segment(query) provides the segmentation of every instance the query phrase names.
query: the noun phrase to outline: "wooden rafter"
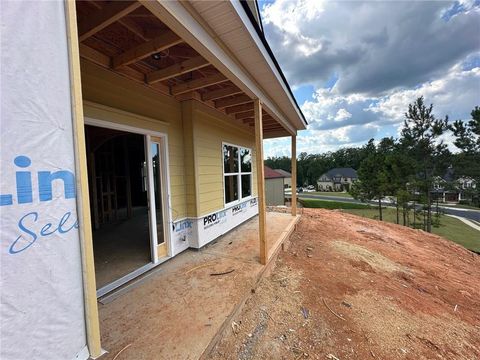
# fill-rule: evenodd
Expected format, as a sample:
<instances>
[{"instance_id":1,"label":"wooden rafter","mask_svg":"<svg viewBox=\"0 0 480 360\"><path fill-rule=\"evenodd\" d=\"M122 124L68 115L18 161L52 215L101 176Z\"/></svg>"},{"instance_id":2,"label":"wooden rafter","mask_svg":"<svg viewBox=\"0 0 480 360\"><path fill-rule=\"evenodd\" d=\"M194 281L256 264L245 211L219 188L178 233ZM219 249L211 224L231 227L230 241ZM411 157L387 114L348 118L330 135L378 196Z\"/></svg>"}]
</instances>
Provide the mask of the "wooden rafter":
<instances>
[{"instance_id":1,"label":"wooden rafter","mask_svg":"<svg viewBox=\"0 0 480 360\"><path fill-rule=\"evenodd\" d=\"M108 56L84 44L80 43L79 45L80 55L82 57L89 60L94 63L96 64L107 68L110 67L111 62L111 58Z\"/></svg>"},{"instance_id":2,"label":"wooden rafter","mask_svg":"<svg viewBox=\"0 0 480 360\"><path fill-rule=\"evenodd\" d=\"M139 37L144 40L148 40L150 39L145 36L145 32L144 29L131 19L130 20L127 16L122 18L117 21L126 28L137 35ZM88 4L89 4L97 9L102 9L102 5L94 1L89 1Z\"/></svg>"},{"instance_id":3,"label":"wooden rafter","mask_svg":"<svg viewBox=\"0 0 480 360\"><path fill-rule=\"evenodd\" d=\"M245 95L241 95L230 98L226 98L218 100L215 101L215 107L222 109L223 108L250 103L254 102L253 101L249 96Z\"/></svg>"},{"instance_id":4,"label":"wooden rafter","mask_svg":"<svg viewBox=\"0 0 480 360\"><path fill-rule=\"evenodd\" d=\"M253 119L254 113L253 109L248 111L237 113L235 114L235 118L238 120L246 119L249 118Z\"/></svg>"},{"instance_id":5,"label":"wooden rafter","mask_svg":"<svg viewBox=\"0 0 480 360\"><path fill-rule=\"evenodd\" d=\"M243 93L238 87L234 86L230 86L228 87L227 87L215 90L209 91L203 94L202 99L204 101L215 100L234 95L242 94Z\"/></svg>"},{"instance_id":6,"label":"wooden rafter","mask_svg":"<svg viewBox=\"0 0 480 360\"><path fill-rule=\"evenodd\" d=\"M121 24L129 30L134 33L139 37L144 40L149 40L149 39L145 34L145 30L133 20L127 17L120 20L119 21L120 25Z\"/></svg>"},{"instance_id":7,"label":"wooden rafter","mask_svg":"<svg viewBox=\"0 0 480 360\"><path fill-rule=\"evenodd\" d=\"M118 55L113 58L113 67L116 68L130 64L140 60L153 54L164 50L168 48L183 42L181 38L171 31L169 30L161 35L149 41L143 43Z\"/></svg>"},{"instance_id":8,"label":"wooden rafter","mask_svg":"<svg viewBox=\"0 0 480 360\"><path fill-rule=\"evenodd\" d=\"M103 7L100 11L96 12L91 16L87 17L78 24L79 40L81 42L127 15L141 6L140 2L134 1L113 1Z\"/></svg>"},{"instance_id":9,"label":"wooden rafter","mask_svg":"<svg viewBox=\"0 0 480 360\"><path fill-rule=\"evenodd\" d=\"M220 73L217 73L206 77L200 78L183 83L175 85L171 87L171 91L172 95L177 95L194 90L228 81L230 81Z\"/></svg>"},{"instance_id":10,"label":"wooden rafter","mask_svg":"<svg viewBox=\"0 0 480 360\"><path fill-rule=\"evenodd\" d=\"M186 73L191 71L205 67L209 65L209 62L202 57L198 56L193 58L177 63L166 68L156 71L150 73L146 75L146 79L147 83L153 83L166 80Z\"/></svg>"},{"instance_id":11,"label":"wooden rafter","mask_svg":"<svg viewBox=\"0 0 480 360\"><path fill-rule=\"evenodd\" d=\"M111 69L110 65L111 63L111 58L108 56L84 44L79 44L80 54L81 58L86 59L107 69ZM144 79L144 74L139 71L134 69L130 67L124 67L116 70L116 72L133 80L137 82L145 84ZM161 83L157 83L150 85L147 84L145 85L164 94L169 94L169 87Z\"/></svg>"},{"instance_id":12,"label":"wooden rafter","mask_svg":"<svg viewBox=\"0 0 480 360\"><path fill-rule=\"evenodd\" d=\"M251 104L241 104L243 105L238 105L230 107L227 107L225 110L227 114L232 114L253 110L253 105Z\"/></svg>"}]
</instances>

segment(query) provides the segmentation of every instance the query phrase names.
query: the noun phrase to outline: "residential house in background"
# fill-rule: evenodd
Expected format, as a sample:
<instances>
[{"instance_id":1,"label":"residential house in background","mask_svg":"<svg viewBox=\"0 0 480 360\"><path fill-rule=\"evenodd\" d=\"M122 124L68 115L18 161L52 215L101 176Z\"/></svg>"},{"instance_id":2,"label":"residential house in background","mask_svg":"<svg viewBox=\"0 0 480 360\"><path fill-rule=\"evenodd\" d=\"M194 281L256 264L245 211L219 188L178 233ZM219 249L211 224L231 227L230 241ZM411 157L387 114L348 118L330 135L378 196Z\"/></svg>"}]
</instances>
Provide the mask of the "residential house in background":
<instances>
[{"instance_id":1,"label":"residential house in background","mask_svg":"<svg viewBox=\"0 0 480 360\"><path fill-rule=\"evenodd\" d=\"M291 173L282 169L273 169L277 172L285 176L284 181L284 187L287 188L291 188L292 186L292 177Z\"/></svg>"},{"instance_id":2,"label":"residential house in background","mask_svg":"<svg viewBox=\"0 0 480 360\"><path fill-rule=\"evenodd\" d=\"M439 176L435 179L432 192L432 199L435 201L448 202L457 203L461 201L471 200L471 192L476 189L476 184L475 180L469 177L462 176L456 177L453 168L449 168L443 177Z\"/></svg>"},{"instance_id":3,"label":"residential house in background","mask_svg":"<svg viewBox=\"0 0 480 360\"><path fill-rule=\"evenodd\" d=\"M350 188L353 182L355 182L358 178L356 170L352 168L334 168L325 173L321 175L317 182L317 186L319 191L349 191Z\"/></svg>"},{"instance_id":4,"label":"residential house in background","mask_svg":"<svg viewBox=\"0 0 480 360\"><path fill-rule=\"evenodd\" d=\"M284 193L286 176L278 170L271 169L267 166L264 166L265 182L265 192L266 204L271 206L284 205L285 198Z\"/></svg>"}]
</instances>

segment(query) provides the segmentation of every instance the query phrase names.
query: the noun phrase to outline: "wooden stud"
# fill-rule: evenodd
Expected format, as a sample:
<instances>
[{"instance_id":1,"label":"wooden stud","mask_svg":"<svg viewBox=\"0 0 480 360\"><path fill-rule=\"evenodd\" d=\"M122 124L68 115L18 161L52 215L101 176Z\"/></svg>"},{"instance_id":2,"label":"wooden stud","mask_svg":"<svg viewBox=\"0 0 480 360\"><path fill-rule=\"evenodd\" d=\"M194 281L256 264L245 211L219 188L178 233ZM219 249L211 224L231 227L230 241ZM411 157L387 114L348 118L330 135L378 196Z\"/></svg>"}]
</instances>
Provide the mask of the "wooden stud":
<instances>
[{"instance_id":1,"label":"wooden stud","mask_svg":"<svg viewBox=\"0 0 480 360\"><path fill-rule=\"evenodd\" d=\"M255 98L254 103L255 132L256 148L256 159L257 181L258 200L259 222L260 253L260 260L261 264L266 265L268 261L268 246L266 234L266 209L265 188L264 169L263 146L262 112L262 107L259 100Z\"/></svg>"},{"instance_id":2,"label":"wooden stud","mask_svg":"<svg viewBox=\"0 0 480 360\"><path fill-rule=\"evenodd\" d=\"M74 1L65 1L67 33L67 39L70 79L74 151L76 177L78 230L79 234L82 262L83 289L87 344L89 353L91 358L96 358L102 355L98 309L96 293L96 284L91 221L89 198L87 156L81 83L81 76L76 9Z\"/></svg>"},{"instance_id":3,"label":"wooden stud","mask_svg":"<svg viewBox=\"0 0 480 360\"><path fill-rule=\"evenodd\" d=\"M224 82L229 81L225 76L220 73L216 73L216 74L201 78L200 78L183 83L175 85L171 87L171 92L173 95L177 95L194 90Z\"/></svg>"},{"instance_id":4,"label":"wooden stud","mask_svg":"<svg viewBox=\"0 0 480 360\"><path fill-rule=\"evenodd\" d=\"M227 87L216 90L209 91L203 94L202 98L204 102L205 101L214 100L226 97L243 93L238 87L234 86L230 86L228 87Z\"/></svg>"},{"instance_id":5,"label":"wooden stud","mask_svg":"<svg viewBox=\"0 0 480 360\"><path fill-rule=\"evenodd\" d=\"M291 178L292 189L291 208L291 212L292 216L296 216L297 212L297 203L296 190L297 178L296 157L296 136L294 135L292 136L291 137L291 172L292 180Z\"/></svg>"},{"instance_id":6,"label":"wooden stud","mask_svg":"<svg viewBox=\"0 0 480 360\"><path fill-rule=\"evenodd\" d=\"M114 1L104 6L100 11L99 11L84 19L84 21L80 22L78 27L79 41L83 41L98 32L127 15L141 6L140 2L134 1Z\"/></svg>"},{"instance_id":7,"label":"wooden stud","mask_svg":"<svg viewBox=\"0 0 480 360\"><path fill-rule=\"evenodd\" d=\"M193 58L180 62L157 71L154 71L146 75L146 82L150 84L155 82L162 81L184 74L188 72L202 68L208 66L210 63L200 56L198 56Z\"/></svg>"},{"instance_id":8,"label":"wooden stud","mask_svg":"<svg viewBox=\"0 0 480 360\"><path fill-rule=\"evenodd\" d=\"M240 95L232 98L228 98L217 100L215 102L215 107L221 109L227 107L249 103L253 101L249 96L245 95Z\"/></svg>"},{"instance_id":9,"label":"wooden stud","mask_svg":"<svg viewBox=\"0 0 480 360\"><path fill-rule=\"evenodd\" d=\"M113 58L113 67L116 68L130 64L140 60L151 55L155 53L160 52L168 48L183 42L183 40L174 33L169 30L161 35L149 41L145 42L118 55Z\"/></svg>"}]
</instances>

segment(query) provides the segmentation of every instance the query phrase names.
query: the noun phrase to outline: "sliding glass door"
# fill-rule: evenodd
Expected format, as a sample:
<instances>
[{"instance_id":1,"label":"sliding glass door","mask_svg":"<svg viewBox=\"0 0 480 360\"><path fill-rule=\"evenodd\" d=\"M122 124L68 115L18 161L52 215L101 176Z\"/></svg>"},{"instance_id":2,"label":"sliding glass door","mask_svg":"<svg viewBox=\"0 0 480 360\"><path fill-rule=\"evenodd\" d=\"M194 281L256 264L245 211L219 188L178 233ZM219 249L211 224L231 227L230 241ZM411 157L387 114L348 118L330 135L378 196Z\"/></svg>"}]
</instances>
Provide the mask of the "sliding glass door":
<instances>
[{"instance_id":1,"label":"sliding glass door","mask_svg":"<svg viewBox=\"0 0 480 360\"><path fill-rule=\"evenodd\" d=\"M154 263L168 255L168 248L166 240L166 213L167 205L165 192L166 182L166 169L164 153L164 138L149 137L147 153L148 153L149 169L150 176L149 177L150 189L149 194L151 233Z\"/></svg>"}]
</instances>

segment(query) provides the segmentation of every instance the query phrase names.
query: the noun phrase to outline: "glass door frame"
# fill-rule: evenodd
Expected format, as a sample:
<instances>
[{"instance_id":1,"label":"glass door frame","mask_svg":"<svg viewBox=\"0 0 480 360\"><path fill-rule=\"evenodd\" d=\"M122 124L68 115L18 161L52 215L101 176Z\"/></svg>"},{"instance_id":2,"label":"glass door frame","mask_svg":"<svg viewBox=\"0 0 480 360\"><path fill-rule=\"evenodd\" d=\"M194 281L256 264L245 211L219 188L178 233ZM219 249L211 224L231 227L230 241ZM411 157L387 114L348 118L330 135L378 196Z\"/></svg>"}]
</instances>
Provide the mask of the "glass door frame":
<instances>
[{"instance_id":1,"label":"glass door frame","mask_svg":"<svg viewBox=\"0 0 480 360\"><path fill-rule=\"evenodd\" d=\"M168 135L165 133L158 132L105 120L84 116L84 124L103 128L107 128L142 135L144 136L145 153L147 165L147 174L148 178L147 185L148 206L151 207L152 203L150 194L153 183L153 169L150 163L150 152L151 138L154 137L160 140L155 142L160 144L161 160L163 165L162 174L162 192L164 212L164 235L167 246L167 256L158 259L157 252L157 238L156 233L152 236L153 225L149 214L150 250L151 248L151 261L145 265L101 288L97 290L97 299L148 271L167 260L172 256L171 224L172 220L170 192L170 183L168 153ZM138 118L138 115L131 114L131 118ZM115 116L115 109L112 109L112 116ZM168 125L168 123L160 122L162 124ZM160 121L154 120L158 123ZM88 216L91 216L89 212Z\"/></svg>"},{"instance_id":2,"label":"glass door frame","mask_svg":"<svg viewBox=\"0 0 480 360\"><path fill-rule=\"evenodd\" d=\"M168 172L167 141L166 136L153 135L147 134L145 143L147 163L148 185L149 223L151 245L152 261L156 264L161 260L172 256L170 229L170 221L171 217L170 210L170 198L168 189L170 189ZM164 243L166 247L166 254L160 254L162 244L158 245L157 222L155 198L154 193L155 189L152 158L152 153L151 146L156 143L159 147L159 156L161 183L160 195L162 204L162 214Z\"/></svg>"}]
</instances>

